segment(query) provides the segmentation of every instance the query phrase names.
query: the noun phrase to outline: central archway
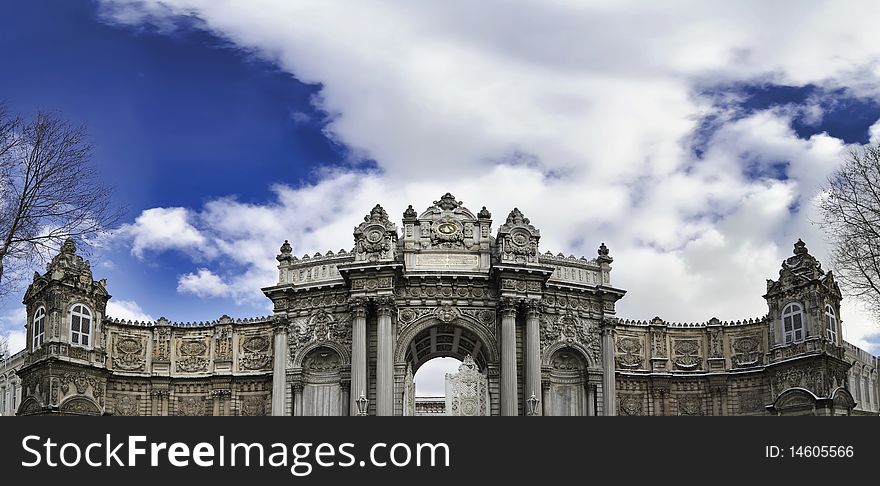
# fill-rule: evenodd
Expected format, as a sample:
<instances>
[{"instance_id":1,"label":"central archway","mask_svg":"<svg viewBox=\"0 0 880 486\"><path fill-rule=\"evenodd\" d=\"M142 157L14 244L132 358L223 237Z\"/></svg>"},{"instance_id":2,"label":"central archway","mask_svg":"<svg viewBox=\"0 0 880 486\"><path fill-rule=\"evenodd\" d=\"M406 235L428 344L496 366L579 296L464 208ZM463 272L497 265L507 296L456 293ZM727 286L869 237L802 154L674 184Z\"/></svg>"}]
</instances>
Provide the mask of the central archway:
<instances>
[{"instance_id":1,"label":"central archway","mask_svg":"<svg viewBox=\"0 0 880 486\"><path fill-rule=\"evenodd\" d=\"M488 388L488 402L494 415L498 402L498 372L499 368L497 344L494 332L481 323L471 322L465 319L454 319L447 323L433 317L407 326L399 335L395 354L396 372L396 398L401 405L400 411L404 415L415 415L415 388L413 377L424 364L437 358L453 358L461 363L470 357L480 372L485 374L484 388Z\"/></svg>"}]
</instances>

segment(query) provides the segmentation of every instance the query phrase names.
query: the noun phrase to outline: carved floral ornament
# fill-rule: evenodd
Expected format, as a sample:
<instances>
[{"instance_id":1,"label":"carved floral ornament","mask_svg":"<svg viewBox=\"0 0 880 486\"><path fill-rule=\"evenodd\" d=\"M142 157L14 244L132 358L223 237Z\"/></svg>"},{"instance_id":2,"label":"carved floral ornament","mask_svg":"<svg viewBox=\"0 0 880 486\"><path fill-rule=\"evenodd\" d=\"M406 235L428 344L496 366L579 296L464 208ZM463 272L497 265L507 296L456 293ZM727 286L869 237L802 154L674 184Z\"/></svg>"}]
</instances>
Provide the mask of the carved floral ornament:
<instances>
[{"instance_id":1,"label":"carved floral ornament","mask_svg":"<svg viewBox=\"0 0 880 486\"><path fill-rule=\"evenodd\" d=\"M144 355L145 346L142 338L138 337L117 335L115 338L115 352L113 358L113 364L116 368L127 371L141 371L145 368L146 359Z\"/></svg>"},{"instance_id":2,"label":"carved floral ornament","mask_svg":"<svg viewBox=\"0 0 880 486\"><path fill-rule=\"evenodd\" d=\"M242 336L240 343L240 351L239 364L241 369L252 371L270 369L272 362L272 338L267 334L250 335Z\"/></svg>"},{"instance_id":3,"label":"carved floral ornament","mask_svg":"<svg viewBox=\"0 0 880 486\"><path fill-rule=\"evenodd\" d=\"M130 395L118 395L115 400L115 414L123 416L134 416L138 415L138 397Z\"/></svg>"},{"instance_id":4,"label":"carved floral ornament","mask_svg":"<svg viewBox=\"0 0 880 486\"><path fill-rule=\"evenodd\" d=\"M332 342L348 348L351 344L352 332L348 316L343 320L337 319L336 316L321 309L305 319L296 319L291 322L288 334L288 344L291 351L290 355L291 359L295 356L296 351L311 343L322 342ZM356 311L363 308L363 304L354 303L353 307Z\"/></svg>"},{"instance_id":5,"label":"carved floral ornament","mask_svg":"<svg viewBox=\"0 0 880 486\"><path fill-rule=\"evenodd\" d=\"M263 416L267 414L268 406L267 407L268 395L248 395L241 398L241 415L246 416Z\"/></svg>"},{"instance_id":6,"label":"carved floral ornament","mask_svg":"<svg viewBox=\"0 0 880 486\"><path fill-rule=\"evenodd\" d=\"M208 349L208 345L204 339L196 338L182 339L178 341L177 350L177 366L176 368L178 372L203 372L207 371L208 365L207 353Z\"/></svg>"},{"instance_id":7,"label":"carved floral ornament","mask_svg":"<svg viewBox=\"0 0 880 486\"><path fill-rule=\"evenodd\" d=\"M205 398L200 396L195 397L191 396L189 397L179 397L177 405L177 415L186 416L201 416L205 415Z\"/></svg>"},{"instance_id":8,"label":"carved floral ornament","mask_svg":"<svg viewBox=\"0 0 880 486\"><path fill-rule=\"evenodd\" d=\"M679 396L677 400L679 415L703 415L703 401L699 396L691 395L687 395L683 396Z\"/></svg>"},{"instance_id":9,"label":"carved floral ornament","mask_svg":"<svg viewBox=\"0 0 880 486\"><path fill-rule=\"evenodd\" d=\"M700 348L699 341L695 339L678 339L674 341L674 354L673 363L679 368L685 370L691 370L698 369L702 363L702 359L700 355Z\"/></svg>"},{"instance_id":10,"label":"carved floral ornament","mask_svg":"<svg viewBox=\"0 0 880 486\"><path fill-rule=\"evenodd\" d=\"M742 367L753 366L761 363L763 354L760 342L761 340L759 335L745 336L732 339L731 346L731 358L732 364L736 367Z\"/></svg>"},{"instance_id":11,"label":"carved floral ornament","mask_svg":"<svg viewBox=\"0 0 880 486\"><path fill-rule=\"evenodd\" d=\"M643 405L644 399L642 395L626 394L621 394L619 398L620 415L637 416L644 415Z\"/></svg>"},{"instance_id":12,"label":"carved floral ornament","mask_svg":"<svg viewBox=\"0 0 880 486\"><path fill-rule=\"evenodd\" d=\"M637 368L641 367L643 362L642 349L642 344L640 339L635 337L626 337L622 336L617 339L616 347L617 351L616 362L618 367L627 368Z\"/></svg>"}]
</instances>

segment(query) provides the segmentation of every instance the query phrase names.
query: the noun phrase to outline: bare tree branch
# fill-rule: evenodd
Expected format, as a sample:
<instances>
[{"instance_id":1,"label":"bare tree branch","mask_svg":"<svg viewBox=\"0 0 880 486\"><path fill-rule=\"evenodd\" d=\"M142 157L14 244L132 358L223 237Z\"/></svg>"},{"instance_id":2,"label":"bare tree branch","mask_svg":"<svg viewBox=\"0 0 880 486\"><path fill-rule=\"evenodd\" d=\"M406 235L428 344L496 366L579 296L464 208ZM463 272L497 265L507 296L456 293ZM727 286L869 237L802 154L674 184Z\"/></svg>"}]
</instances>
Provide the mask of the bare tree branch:
<instances>
[{"instance_id":1,"label":"bare tree branch","mask_svg":"<svg viewBox=\"0 0 880 486\"><path fill-rule=\"evenodd\" d=\"M825 196L820 203L823 220L821 224L830 237L833 246L832 257L840 279L849 294L865 302L869 310L876 318L880 319L880 187L880 146L867 146L860 149L853 149L839 169L832 174L825 188Z\"/></svg>"},{"instance_id":2,"label":"bare tree branch","mask_svg":"<svg viewBox=\"0 0 880 486\"><path fill-rule=\"evenodd\" d=\"M39 112L32 121L9 115L6 109L0 104L0 294L8 287L8 273L3 270L13 263L25 266L42 261L49 250L55 251L67 237L87 244L89 239L117 225L123 213L121 209L111 204L109 188L103 183L91 162L93 147L87 140L85 127L71 124L53 113Z\"/></svg>"}]
</instances>

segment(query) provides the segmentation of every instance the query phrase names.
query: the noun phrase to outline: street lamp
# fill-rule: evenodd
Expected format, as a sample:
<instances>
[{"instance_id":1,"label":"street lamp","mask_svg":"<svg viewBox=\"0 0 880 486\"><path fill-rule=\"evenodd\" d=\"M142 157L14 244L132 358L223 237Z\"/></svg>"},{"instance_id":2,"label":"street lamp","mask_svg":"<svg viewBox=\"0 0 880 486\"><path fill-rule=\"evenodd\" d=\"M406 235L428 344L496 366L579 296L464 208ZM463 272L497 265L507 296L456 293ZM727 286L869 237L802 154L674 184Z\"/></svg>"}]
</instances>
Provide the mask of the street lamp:
<instances>
[{"instance_id":1,"label":"street lamp","mask_svg":"<svg viewBox=\"0 0 880 486\"><path fill-rule=\"evenodd\" d=\"M358 410L357 415L360 416L366 416L367 414L368 400L365 395L363 389L359 397L356 401L357 409Z\"/></svg>"},{"instance_id":2,"label":"street lamp","mask_svg":"<svg viewBox=\"0 0 880 486\"><path fill-rule=\"evenodd\" d=\"M532 393L530 397L527 401L528 407L528 415L532 416L536 414L539 401L535 394L536 393Z\"/></svg>"}]
</instances>

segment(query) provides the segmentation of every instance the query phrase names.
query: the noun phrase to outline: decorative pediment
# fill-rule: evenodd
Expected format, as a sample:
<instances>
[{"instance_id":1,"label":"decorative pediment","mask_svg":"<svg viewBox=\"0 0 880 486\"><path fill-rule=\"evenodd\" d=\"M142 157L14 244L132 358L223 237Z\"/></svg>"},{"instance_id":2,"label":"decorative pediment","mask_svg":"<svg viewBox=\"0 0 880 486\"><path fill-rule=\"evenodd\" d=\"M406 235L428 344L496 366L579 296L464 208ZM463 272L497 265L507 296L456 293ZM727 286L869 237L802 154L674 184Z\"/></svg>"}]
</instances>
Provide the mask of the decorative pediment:
<instances>
[{"instance_id":1,"label":"decorative pediment","mask_svg":"<svg viewBox=\"0 0 880 486\"><path fill-rule=\"evenodd\" d=\"M804 242L800 238L794 245L793 256L787 258L783 261L782 266L779 272L779 279L775 281L767 279L767 293L771 294L804 285L814 280L827 278L828 274L822 270L820 262L810 254Z\"/></svg>"},{"instance_id":2,"label":"decorative pediment","mask_svg":"<svg viewBox=\"0 0 880 486\"><path fill-rule=\"evenodd\" d=\"M499 253L501 262L538 264L538 242L540 238L540 233L523 214L518 208L514 208L507 217L506 221L499 229L496 240L499 244Z\"/></svg>"},{"instance_id":3,"label":"decorative pediment","mask_svg":"<svg viewBox=\"0 0 880 486\"><path fill-rule=\"evenodd\" d=\"M447 193L429 207L416 219L415 212L410 206L404 214L404 222L413 224L413 234L407 234L408 237L420 241L416 248L425 249L437 249L452 250L471 249L475 243L474 232L477 227L477 217L450 193Z\"/></svg>"},{"instance_id":4,"label":"decorative pediment","mask_svg":"<svg viewBox=\"0 0 880 486\"><path fill-rule=\"evenodd\" d=\"M378 203L365 218L363 222L354 229L355 249L355 262L386 262L394 260L397 243L397 226L389 220L387 213Z\"/></svg>"}]
</instances>

